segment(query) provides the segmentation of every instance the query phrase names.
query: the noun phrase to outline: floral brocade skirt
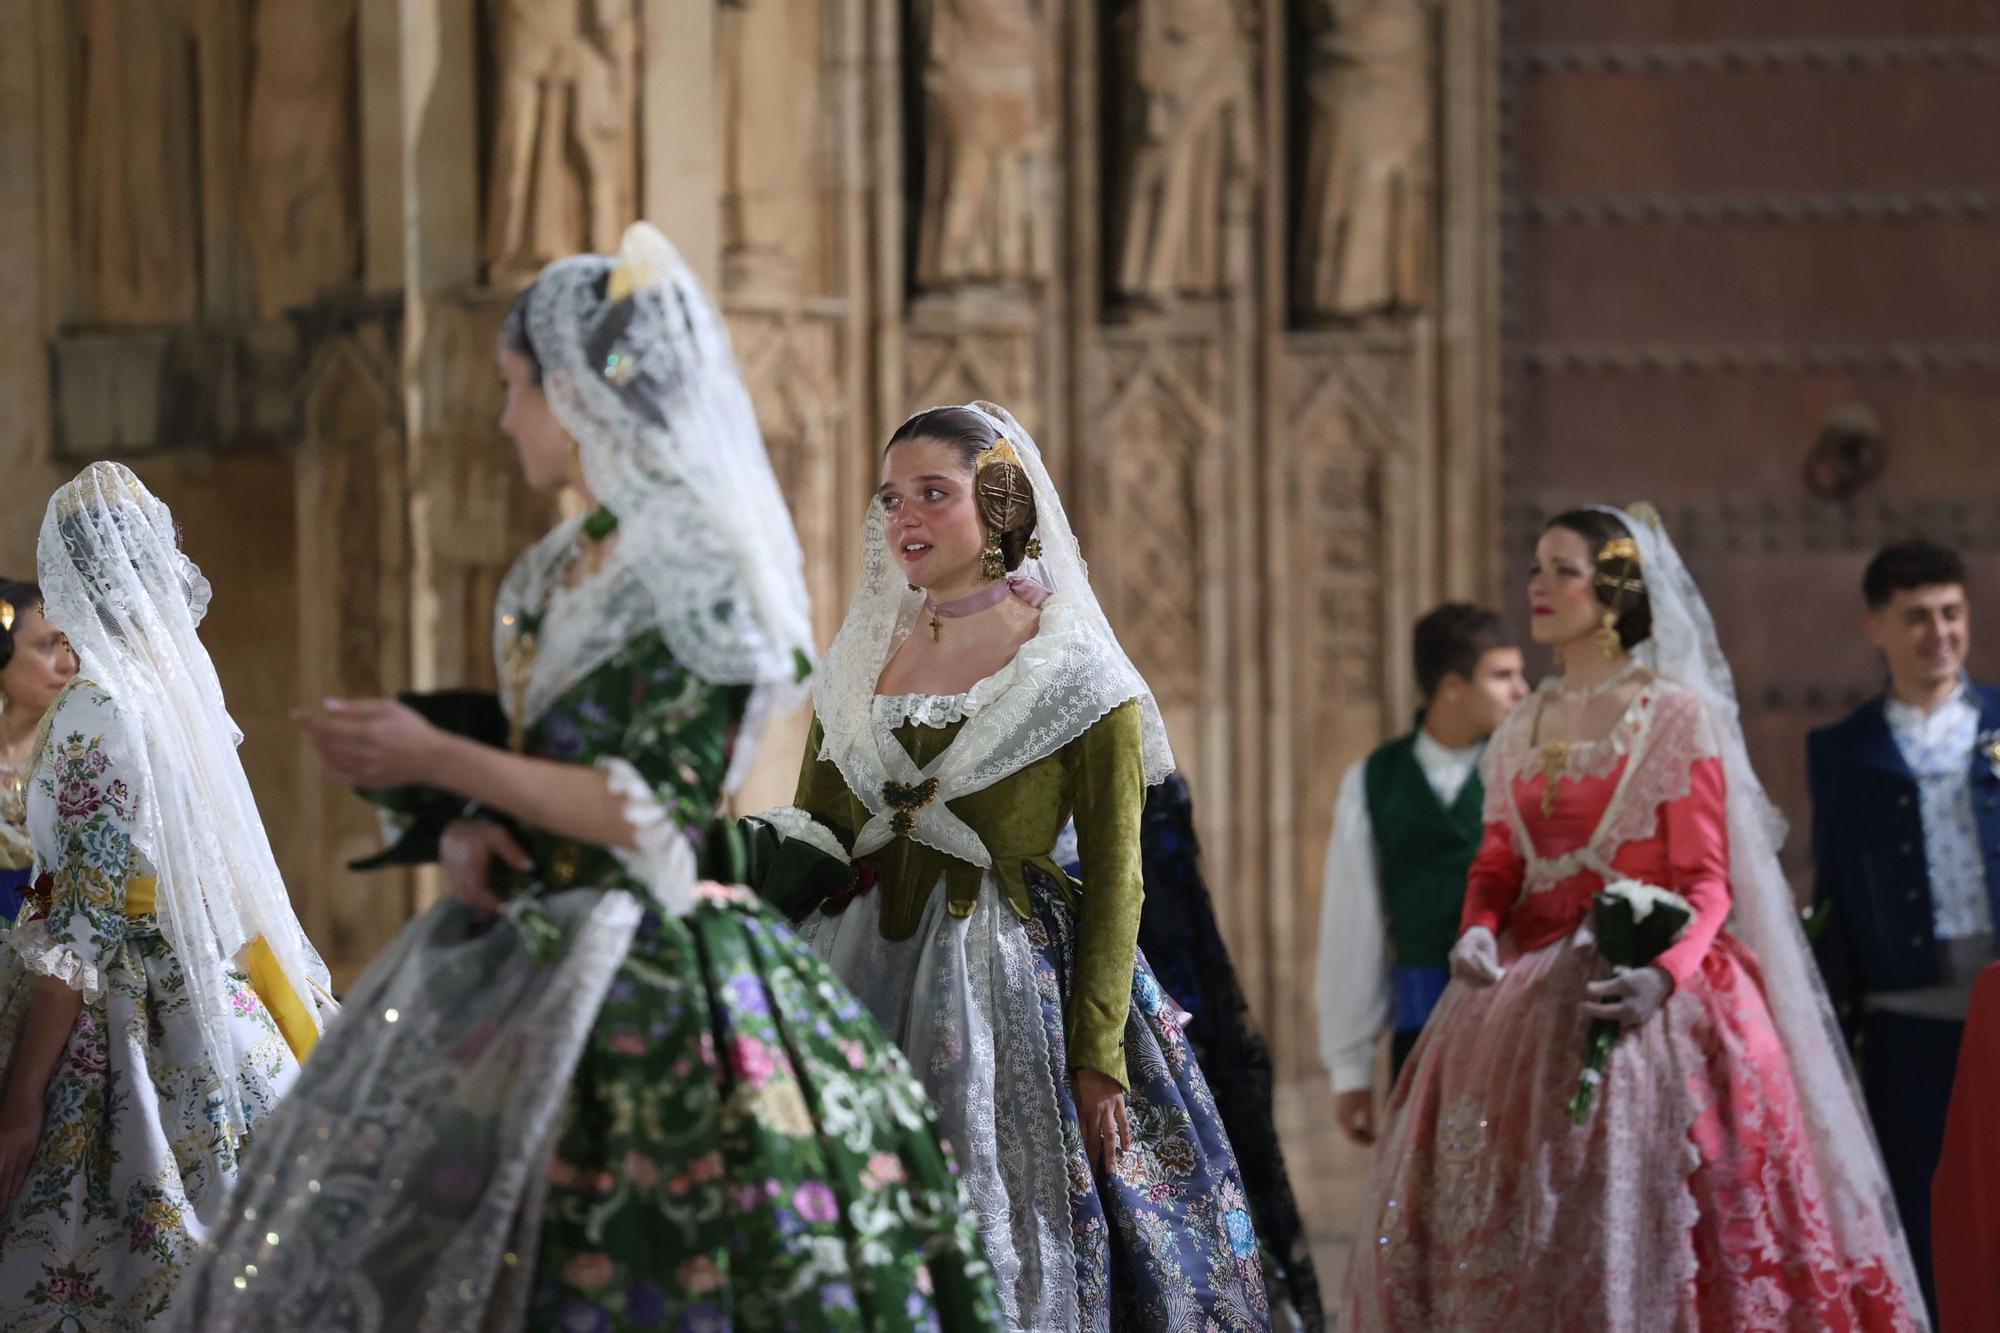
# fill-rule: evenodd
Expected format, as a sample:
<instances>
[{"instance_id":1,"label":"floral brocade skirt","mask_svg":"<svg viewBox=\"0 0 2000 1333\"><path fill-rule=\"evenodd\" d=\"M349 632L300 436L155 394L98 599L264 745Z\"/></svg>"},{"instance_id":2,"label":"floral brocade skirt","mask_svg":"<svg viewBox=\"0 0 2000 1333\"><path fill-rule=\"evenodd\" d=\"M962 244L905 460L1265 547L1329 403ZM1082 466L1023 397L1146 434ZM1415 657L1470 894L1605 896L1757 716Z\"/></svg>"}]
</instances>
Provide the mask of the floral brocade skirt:
<instances>
[{"instance_id":1,"label":"floral brocade skirt","mask_svg":"<svg viewBox=\"0 0 2000 1333\"><path fill-rule=\"evenodd\" d=\"M1619 1037L1587 1121L1574 1125L1566 1107L1583 1067L1589 1020L1580 1007L1602 964L1583 932L1524 955L1509 934L1501 940L1502 979L1487 988L1450 984L1390 1099L1390 1123L1361 1213L1350 1267L1345 1329L1493 1333L1523 1329L1820 1333L1914 1329L1910 1294L1892 1280L1887 1256L1844 1253L1824 1199L1789 1061L1770 1016L1754 956L1725 931L1657 1015Z\"/></svg>"},{"instance_id":2,"label":"floral brocade skirt","mask_svg":"<svg viewBox=\"0 0 2000 1333\"><path fill-rule=\"evenodd\" d=\"M497 919L480 919L449 899L410 924L366 972L246 1159L230 1216L184 1287L188 1307L177 1333L390 1333L516 1333L521 1330L777 1333L989 1333L999 1327L998 1301L957 1179L916 1076L860 1005L772 911L752 901L701 900L687 917L664 919L623 887L524 894Z\"/></svg>"},{"instance_id":3,"label":"floral brocade skirt","mask_svg":"<svg viewBox=\"0 0 2000 1333\"><path fill-rule=\"evenodd\" d=\"M758 1330L989 1330L998 1327L997 1301L952 1169L918 1080L859 1004L775 915L760 907L704 904L687 918L665 922L649 911L594 1023L570 1087L550 1168L528 1326L571 1333L650 1328L692 1333Z\"/></svg>"},{"instance_id":4,"label":"floral brocade skirt","mask_svg":"<svg viewBox=\"0 0 2000 1333\"><path fill-rule=\"evenodd\" d=\"M908 940L888 941L879 930L880 897L865 895L837 916L813 915L800 928L911 1056L932 1096L944 1134L957 1152L1011 1329L1027 1333L1263 1333L1271 1324L1257 1240L1234 1155L1208 1088L1174 1013L1142 957L1137 963L1125 1039L1133 1146L1107 1175L1086 1154L1068 1076L1066 1004L1075 962L1076 912L1063 890L1043 875L1030 875L1032 918L1018 919L989 880L968 918L950 916L942 891L932 894L918 930Z\"/></svg>"},{"instance_id":5,"label":"floral brocade skirt","mask_svg":"<svg viewBox=\"0 0 2000 1333\"><path fill-rule=\"evenodd\" d=\"M131 920L103 975L105 994L84 1004L46 1088L39 1148L20 1192L0 1222L0 1329L73 1333L142 1333L173 1312L182 1274L225 1213L245 1142L229 1127L179 959L147 916ZM275 1020L240 974L232 975L227 1034L237 1061L236 1090L252 1136L299 1074L299 1067ZM11 950L0 946L0 1026L6 1031L0 1064L16 1038L37 978Z\"/></svg>"}]
</instances>

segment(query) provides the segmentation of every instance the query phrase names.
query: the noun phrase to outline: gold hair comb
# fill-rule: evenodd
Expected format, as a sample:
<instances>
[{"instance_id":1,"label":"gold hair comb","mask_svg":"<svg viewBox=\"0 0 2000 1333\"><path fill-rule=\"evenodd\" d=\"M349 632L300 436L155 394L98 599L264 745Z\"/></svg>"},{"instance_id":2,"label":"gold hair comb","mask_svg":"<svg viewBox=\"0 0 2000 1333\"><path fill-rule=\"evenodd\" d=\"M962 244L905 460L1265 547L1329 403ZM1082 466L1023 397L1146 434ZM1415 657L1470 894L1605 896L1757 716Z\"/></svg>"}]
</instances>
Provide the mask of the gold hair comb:
<instances>
[{"instance_id":1,"label":"gold hair comb","mask_svg":"<svg viewBox=\"0 0 2000 1333\"><path fill-rule=\"evenodd\" d=\"M1010 464L1018 468L1022 466L1021 460L1015 448L1007 438L1003 436L997 438L995 444L980 455L977 467L982 470L989 466L1004 464Z\"/></svg>"},{"instance_id":2,"label":"gold hair comb","mask_svg":"<svg viewBox=\"0 0 2000 1333\"><path fill-rule=\"evenodd\" d=\"M9 601L0 597L0 632L12 633L16 619L16 607Z\"/></svg>"},{"instance_id":3,"label":"gold hair comb","mask_svg":"<svg viewBox=\"0 0 2000 1333\"><path fill-rule=\"evenodd\" d=\"M1635 540L1628 536L1615 538L1607 542L1597 555L1597 561L1600 565L1613 560L1623 560L1633 565L1641 564L1640 551Z\"/></svg>"}]
</instances>

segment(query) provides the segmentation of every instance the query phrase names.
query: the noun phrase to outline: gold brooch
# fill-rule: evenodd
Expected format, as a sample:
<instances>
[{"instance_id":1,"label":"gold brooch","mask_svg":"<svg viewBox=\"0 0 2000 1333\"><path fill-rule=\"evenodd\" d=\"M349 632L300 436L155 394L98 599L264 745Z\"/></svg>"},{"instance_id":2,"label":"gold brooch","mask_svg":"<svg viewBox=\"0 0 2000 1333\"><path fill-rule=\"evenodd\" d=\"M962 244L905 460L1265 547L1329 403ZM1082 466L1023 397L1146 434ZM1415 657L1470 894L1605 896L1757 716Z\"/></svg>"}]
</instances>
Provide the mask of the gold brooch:
<instances>
[{"instance_id":1,"label":"gold brooch","mask_svg":"<svg viewBox=\"0 0 2000 1333\"><path fill-rule=\"evenodd\" d=\"M890 819L891 830L898 836L909 837L915 828L915 814L930 804L935 798L939 789L938 779L932 777L914 785L908 785L891 782L884 783L883 793L885 801L897 811Z\"/></svg>"}]
</instances>

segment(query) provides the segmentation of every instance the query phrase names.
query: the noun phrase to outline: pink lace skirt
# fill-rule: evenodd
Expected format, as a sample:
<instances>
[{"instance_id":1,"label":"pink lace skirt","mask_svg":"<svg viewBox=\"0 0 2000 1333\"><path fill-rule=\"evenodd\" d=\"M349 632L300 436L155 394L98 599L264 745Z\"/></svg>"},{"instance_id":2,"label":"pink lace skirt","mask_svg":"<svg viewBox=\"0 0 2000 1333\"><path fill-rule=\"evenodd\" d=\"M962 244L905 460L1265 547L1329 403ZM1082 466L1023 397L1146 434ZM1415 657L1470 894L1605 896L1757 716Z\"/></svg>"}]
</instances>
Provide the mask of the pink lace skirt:
<instances>
[{"instance_id":1,"label":"pink lace skirt","mask_svg":"<svg viewBox=\"0 0 2000 1333\"><path fill-rule=\"evenodd\" d=\"M1694 974L1652 1020L1620 1037L1588 1121L1573 1125L1566 1107L1583 1065L1588 1020L1579 1007L1600 966L1595 949L1573 936L1523 956L1509 935L1500 941L1505 977L1486 989L1450 985L1390 1102L1391 1128L1377 1159L1349 1271L1347 1329L1433 1330L1899 1330L1917 1327L1907 1300L1880 1258L1840 1253L1828 1222L1787 1056L1769 1017L1754 957L1724 932Z\"/></svg>"}]
</instances>

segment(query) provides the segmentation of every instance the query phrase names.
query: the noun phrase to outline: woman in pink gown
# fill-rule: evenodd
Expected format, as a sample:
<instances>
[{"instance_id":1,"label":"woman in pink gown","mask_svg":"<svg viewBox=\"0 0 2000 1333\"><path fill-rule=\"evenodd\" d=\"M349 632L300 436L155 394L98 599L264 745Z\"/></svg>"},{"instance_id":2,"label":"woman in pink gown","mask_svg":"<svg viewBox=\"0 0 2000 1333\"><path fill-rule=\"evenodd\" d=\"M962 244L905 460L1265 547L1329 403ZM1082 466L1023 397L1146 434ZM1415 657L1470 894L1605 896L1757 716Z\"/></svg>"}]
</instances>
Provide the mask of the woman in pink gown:
<instances>
[{"instance_id":1,"label":"woman in pink gown","mask_svg":"<svg viewBox=\"0 0 2000 1333\"><path fill-rule=\"evenodd\" d=\"M1654 516L1599 509L1562 515L1542 535L1530 584L1535 638L1553 647L1564 670L1517 710L1488 745L1486 835L1470 874L1452 980L1390 1101L1391 1128L1377 1161L1350 1265L1348 1328L1411 1330L1897 1330L1925 1328L1924 1313L1877 1150L1775 855L1782 828L1748 765L1729 676L1705 604ZM1620 878L1672 890L1693 905L1696 918L1656 964L1614 977L1594 947L1589 924L1592 894ZM1574 1124L1566 1106L1581 1076L1593 1016L1625 1024L1587 1118Z\"/></svg>"}]
</instances>

